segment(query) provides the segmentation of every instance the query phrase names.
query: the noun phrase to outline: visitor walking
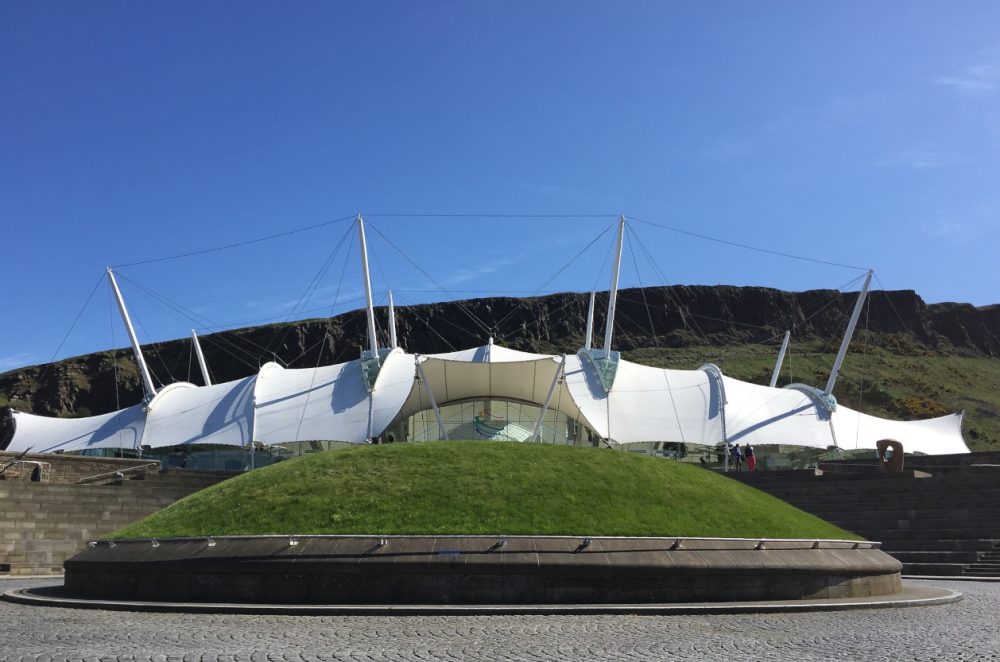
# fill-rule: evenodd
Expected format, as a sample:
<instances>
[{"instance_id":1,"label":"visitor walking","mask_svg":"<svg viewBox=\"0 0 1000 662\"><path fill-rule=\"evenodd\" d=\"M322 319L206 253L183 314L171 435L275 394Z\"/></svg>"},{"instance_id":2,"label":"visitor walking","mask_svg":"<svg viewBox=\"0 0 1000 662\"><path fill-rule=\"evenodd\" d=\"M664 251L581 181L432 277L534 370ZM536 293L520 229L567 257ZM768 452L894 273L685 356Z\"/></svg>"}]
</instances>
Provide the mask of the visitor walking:
<instances>
[{"instance_id":1,"label":"visitor walking","mask_svg":"<svg viewBox=\"0 0 1000 662\"><path fill-rule=\"evenodd\" d=\"M745 454L748 470L749 471L754 473L756 465L756 460L753 447L747 442L744 449L744 456Z\"/></svg>"},{"instance_id":2,"label":"visitor walking","mask_svg":"<svg viewBox=\"0 0 1000 662\"><path fill-rule=\"evenodd\" d=\"M739 444L735 444L731 447L730 456L731 454L731 459L735 466L738 471L742 471L743 467L743 459Z\"/></svg>"}]
</instances>

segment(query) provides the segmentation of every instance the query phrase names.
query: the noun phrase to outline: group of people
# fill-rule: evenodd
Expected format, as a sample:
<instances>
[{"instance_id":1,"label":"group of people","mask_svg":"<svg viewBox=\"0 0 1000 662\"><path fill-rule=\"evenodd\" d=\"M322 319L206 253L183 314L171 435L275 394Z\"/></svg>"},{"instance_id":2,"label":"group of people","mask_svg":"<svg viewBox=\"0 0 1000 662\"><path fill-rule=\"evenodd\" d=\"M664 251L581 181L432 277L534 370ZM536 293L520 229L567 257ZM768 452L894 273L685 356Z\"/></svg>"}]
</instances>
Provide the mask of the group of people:
<instances>
[{"instance_id":1,"label":"group of people","mask_svg":"<svg viewBox=\"0 0 1000 662\"><path fill-rule=\"evenodd\" d=\"M753 448L748 442L742 449L738 444L734 444L729 448L730 460L737 470L743 471L744 460L745 460L749 471L755 471L756 465L756 461Z\"/></svg>"}]
</instances>

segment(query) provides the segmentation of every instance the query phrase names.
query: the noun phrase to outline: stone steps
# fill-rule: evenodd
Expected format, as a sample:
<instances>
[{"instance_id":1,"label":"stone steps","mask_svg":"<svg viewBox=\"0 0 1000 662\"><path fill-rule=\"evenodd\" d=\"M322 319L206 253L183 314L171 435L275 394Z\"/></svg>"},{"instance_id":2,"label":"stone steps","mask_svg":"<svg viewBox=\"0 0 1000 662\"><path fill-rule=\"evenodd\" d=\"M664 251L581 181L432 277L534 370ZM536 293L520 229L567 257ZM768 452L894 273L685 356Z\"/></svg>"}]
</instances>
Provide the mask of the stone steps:
<instances>
[{"instance_id":1,"label":"stone steps","mask_svg":"<svg viewBox=\"0 0 1000 662\"><path fill-rule=\"evenodd\" d=\"M893 519L877 520L873 519L858 521L843 515L835 517L823 517L828 521L848 530L887 531L933 532L936 534L943 531L956 530L968 531L977 530L991 531L996 533L980 537L984 538L995 538L1000 537L1000 519L987 520L979 518L925 518L917 517L910 519ZM969 538L966 534L955 538ZM932 538L938 539L941 537L936 535Z\"/></svg>"},{"instance_id":2,"label":"stone steps","mask_svg":"<svg viewBox=\"0 0 1000 662\"><path fill-rule=\"evenodd\" d=\"M902 563L938 563L961 564L971 564L976 563L979 559L980 553L973 551L895 551L889 552L885 550Z\"/></svg>"},{"instance_id":3,"label":"stone steps","mask_svg":"<svg viewBox=\"0 0 1000 662\"><path fill-rule=\"evenodd\" d=\"M919 476L915 474L891 476L881 473L866 476L863 472L839 473L791 472L784 476L740 475L736 479L780 498L803 510L871 540L882 541L883 549L904 563L904 573L948 575L1000 573L990 556L1000 544L1000 477L1000 471L991 471L976 467L952 467L946 475Z\"/></svg>"},{"instance_id":4,"label":"stone steps","mask_svg":"<svg viewBox=\"0 0 1000 662\"><path fill-rule=\"evenodd\" d=\"M919 540L899 540L883 541L883 549L889 553L913 551L964 551L987 552L993 549L996 541L990 539L946 540Z\"/></svg>"},{"instance_id":5,"label":"stone steps","mask_svg":"<svg viewBox=\"0 0 1000 662\"><path fill-rule=\"evenodd\" d=\"M957 507L952 509L939 507L925 508L896 508L860 511L850 511L850 517L852 521L912 520L916 518L925 519L975 518L1000 521L1000 508L992 506L983 507ZM815 508L810 510L811 513L825 519L844 515L845 510L834 508ZM933 505L940 506L940 500Z\"/></svg>"},{"instance_id":6,"label":"stone steps","mask_svg":"<svg viewBox=\"0 0 1000 662\"><path fill-rule=\"evenodd\" d=\"M903 563L902 574L907 575L956 576L961 576L969 566L969 564L957 563Z\"/></svg>"}]
</instances>

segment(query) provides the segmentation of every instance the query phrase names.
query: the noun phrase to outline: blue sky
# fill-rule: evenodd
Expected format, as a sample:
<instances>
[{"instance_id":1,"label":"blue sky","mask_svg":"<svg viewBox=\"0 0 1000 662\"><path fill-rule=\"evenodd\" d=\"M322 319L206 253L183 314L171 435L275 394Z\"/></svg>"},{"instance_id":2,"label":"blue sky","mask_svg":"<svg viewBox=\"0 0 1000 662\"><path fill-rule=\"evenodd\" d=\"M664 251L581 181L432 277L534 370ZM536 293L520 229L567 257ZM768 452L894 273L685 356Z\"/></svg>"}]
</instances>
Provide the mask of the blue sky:
<instances>
[{"instance_id":1,"label":"blue sky","mask_svg":"<svg viewBox=\"0 0 1000 662\"><path fill-rule=\"evenodd\" d=\"M371 238L376 288L394 287L402 304L462 296L534 292L621 213L660 225L787 253L875 269L886 289L914 289L928 301L999 302L1000 186L1000 6L993 2L934 3L426 2L342 3L214 2L8 2L0 2L0 219L5 293L0 320L0 371L50 359L106 265L122 265L266 236L362 213L447 291L441 293L377 234ZM120 269L143 341L183 336L191 326L209 328L321 315L359 306L357 247L338 255L301 312L293 307L349 227L346 221L235 249ZM635 221L636 260L623 266L622 285L670 283L762 285L794 290L841 287L860 272L734 248ZM69 356L123 344L124 333L109 309L108 289L100 286L57 356ZM541 292L606 288L610 232ZM199 325L158 305L143 289L155 291L198 315ZM599 218L482 218L465 214L607 215Z\"/></svg>"}]
</instances>

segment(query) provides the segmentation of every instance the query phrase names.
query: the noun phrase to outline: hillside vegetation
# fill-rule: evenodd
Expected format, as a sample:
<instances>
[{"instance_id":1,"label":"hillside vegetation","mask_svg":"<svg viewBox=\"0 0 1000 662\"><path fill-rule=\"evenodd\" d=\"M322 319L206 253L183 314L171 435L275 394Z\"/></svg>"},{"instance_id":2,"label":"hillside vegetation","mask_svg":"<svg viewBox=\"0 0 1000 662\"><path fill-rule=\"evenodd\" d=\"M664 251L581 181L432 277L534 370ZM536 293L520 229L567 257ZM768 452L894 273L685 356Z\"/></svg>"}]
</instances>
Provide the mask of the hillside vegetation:
<instances>
[{"instance_id":1,"label":"hillside vegetation","mask_svg":"<svg viewBox=\"0 0 1000 662\"><path fill-rule=\"evenodd\" d=\"M432 442L358 447L307 455L232 478L188 497L147 518L117 531L112 538L156 538L213 535L300 534L508 534L824 538L852 539L857 537L764 493L700 467L626 453L590 448L506 442Z\"/></svg>"}]
</instances>

